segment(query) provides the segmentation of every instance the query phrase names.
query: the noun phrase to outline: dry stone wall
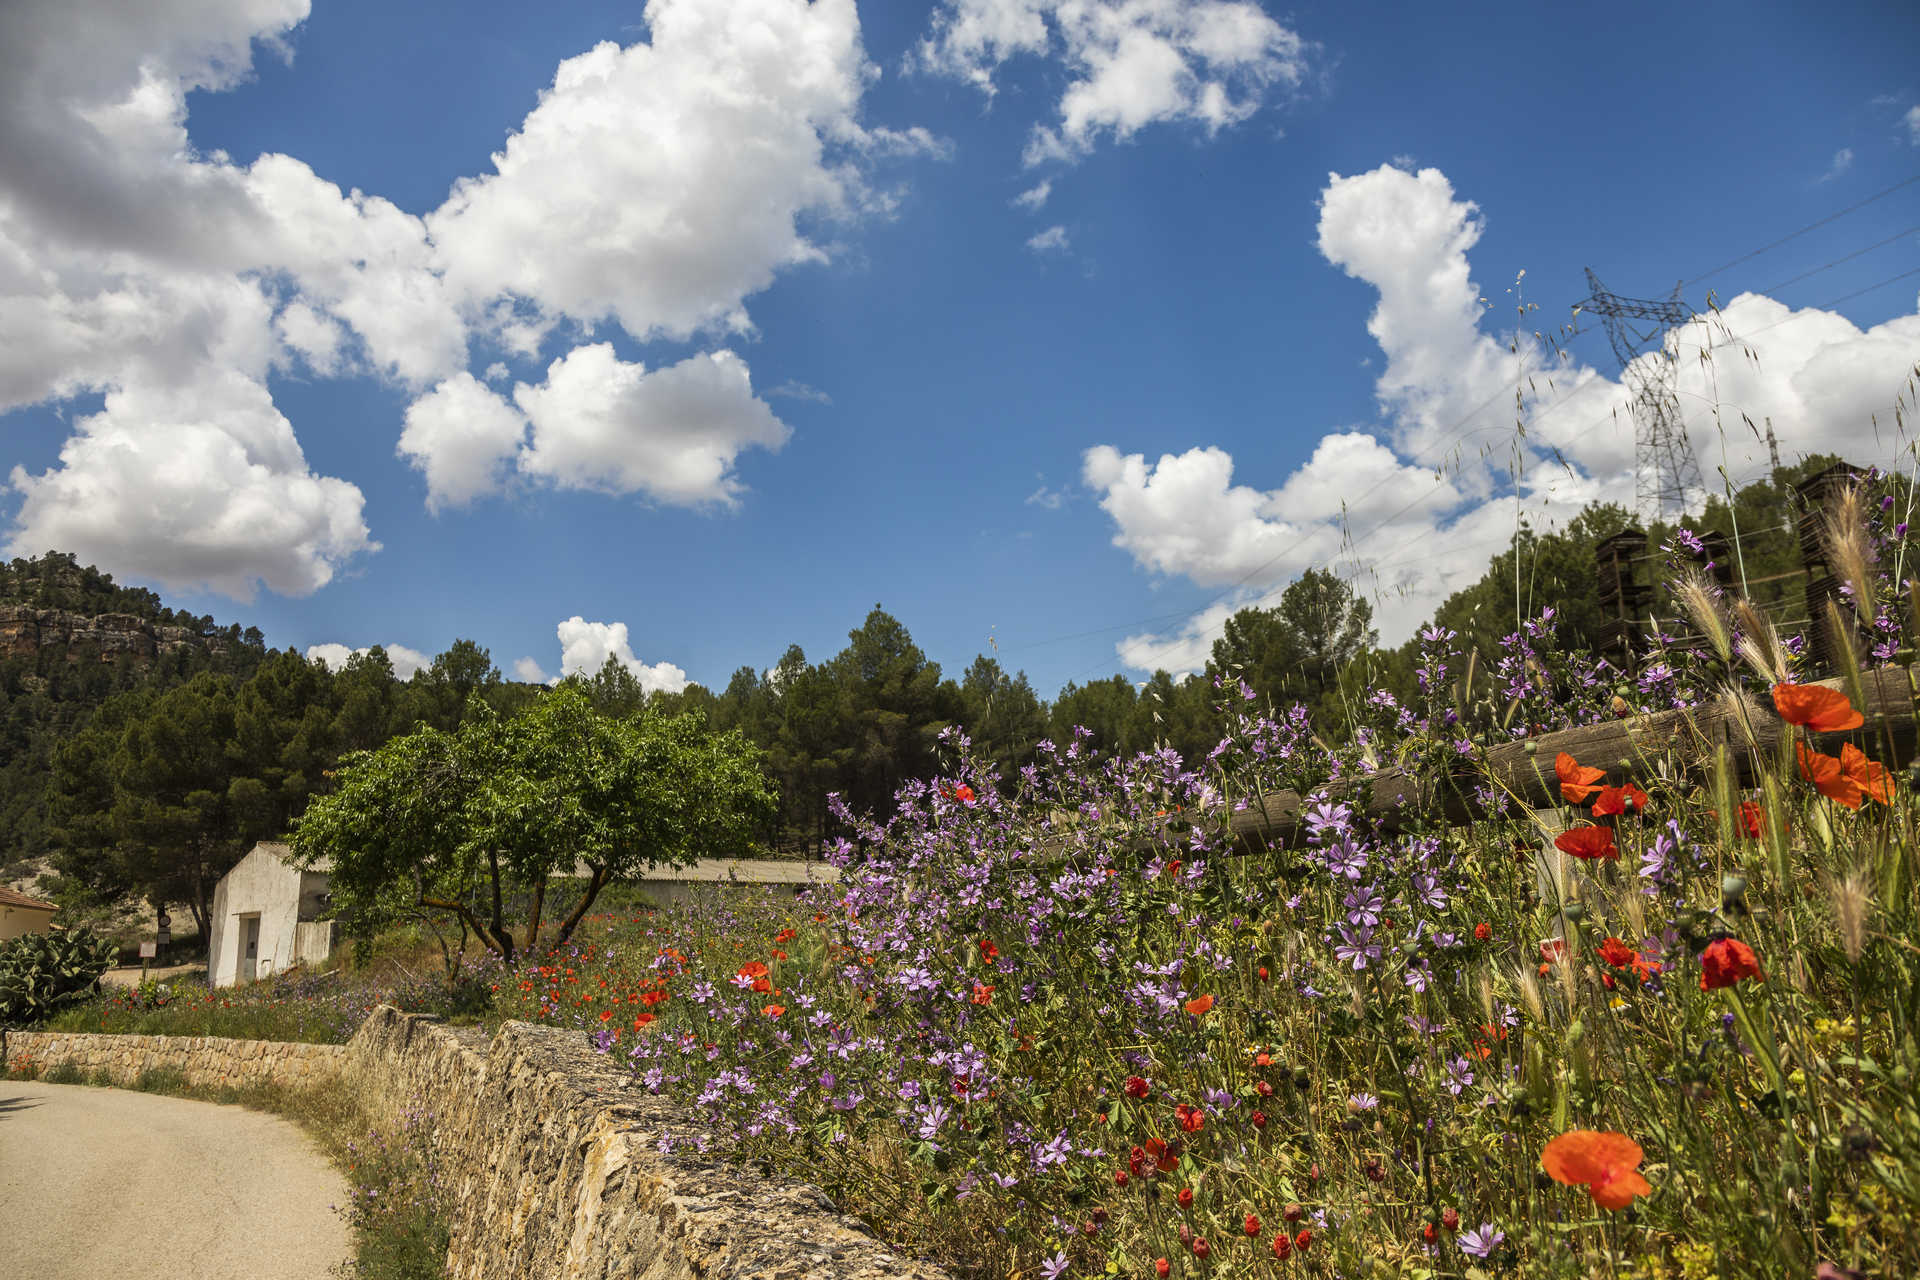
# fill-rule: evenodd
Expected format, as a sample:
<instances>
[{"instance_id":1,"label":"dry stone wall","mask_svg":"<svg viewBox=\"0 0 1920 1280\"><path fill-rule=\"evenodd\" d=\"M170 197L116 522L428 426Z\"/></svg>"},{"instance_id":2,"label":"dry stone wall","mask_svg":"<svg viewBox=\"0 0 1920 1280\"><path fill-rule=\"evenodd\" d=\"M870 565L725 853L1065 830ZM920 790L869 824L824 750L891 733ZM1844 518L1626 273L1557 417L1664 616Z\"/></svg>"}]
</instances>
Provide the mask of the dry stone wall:
<instances>
[{"instance_id":1,"label":"dry stone wall","mask_svg":"<svg viewBox=\"0 0 1920 1280\"><path fill-rule=\"evenodd\" d=\"M25 1060L44 1072L68 1065L87 1075L103 1075L118 1086L130 1086L146 1071L177 1072L191 1087L237 1087L269 1082L295 1086L313 1085L340 1075L348 1056L345 1046L200 1037L136 1036L90 1033L14 1031L7 1035L8 1066L17 1066Z\"/></svg>"},{"instance_id":2,"label":"dry stone wall","mask_svg":"<svg viewBox=\"0 0 1920 1280\"><path fill-rule=\"evenodd\" d=\"M350 1083L374 1118L390 1127L409 1117L426 1121L452 1198L452 1238L447 1275L453 1280L691 1280L765 1277L769 1280L944 1280L943 1272L897 1255L811 1187L775 1180L697 1151L698 1119L635 1086L614 1060L595 1053L580 1033L510 1022L494 1038L385 1007L375 1010L347 1046L292 1045L204 1038L13 1033L8 1057L26 1054L44 1070L65 1061L129 1084L146 1067L174 1067L194 1083L235 1084L262 1077L295 1084L334 1074Z\"/></svg>"}]
</instances>

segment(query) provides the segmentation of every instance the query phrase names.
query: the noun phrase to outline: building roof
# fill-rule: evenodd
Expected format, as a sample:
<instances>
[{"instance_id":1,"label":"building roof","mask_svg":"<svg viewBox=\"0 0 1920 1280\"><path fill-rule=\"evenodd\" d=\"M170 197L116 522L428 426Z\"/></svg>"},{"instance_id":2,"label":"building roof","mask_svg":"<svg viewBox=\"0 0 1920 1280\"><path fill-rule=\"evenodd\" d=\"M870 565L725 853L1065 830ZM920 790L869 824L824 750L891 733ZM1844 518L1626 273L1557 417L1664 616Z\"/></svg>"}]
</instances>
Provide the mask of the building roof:
<instances>
[{"instance_id":1,"label":"building roof","mask_svg":"<svg viewBox=\"0 0 1920 1280\"><path fill-rule=\"evenodd\" d=\"M4 886L0 886L0 906L56 911L60 909L57 905L39 900Z\"/></svg>"},{"instance_id":2,"label":"building roof","mask_svg":"<svg viewBox=\"0 0 1920 1280\"><path fill-rule=\"evenodd\" d=\"M704 859L683 867L662 866L643 870L637 878L644 882L732 882L747 884L775 884L836 883L839 878L839 868L820 862L748 859Z\"/></svg>"},{"instance_id":3,"label":"building roof","mask_svg":"<svg viewBox=\"0 0 1920 1280\"><path fill-rule=\"evenodd\" d=\"M285 842L267 841L259 841L249 853L262 851L276 858L290 866L295 866L291 846ZM315 860L311 866L304 868L305 870L328 873L332 870L332 858L324 856Z\"/></svg>"}]
</instances>

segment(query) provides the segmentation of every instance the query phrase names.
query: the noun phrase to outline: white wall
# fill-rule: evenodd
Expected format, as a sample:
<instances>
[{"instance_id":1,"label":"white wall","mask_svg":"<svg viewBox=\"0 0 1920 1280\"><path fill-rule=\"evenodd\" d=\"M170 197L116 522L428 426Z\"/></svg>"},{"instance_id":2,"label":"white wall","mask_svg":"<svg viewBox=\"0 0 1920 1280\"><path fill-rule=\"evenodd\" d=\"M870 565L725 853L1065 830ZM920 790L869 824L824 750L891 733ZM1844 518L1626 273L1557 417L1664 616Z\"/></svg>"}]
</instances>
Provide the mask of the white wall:
<instances>
[{"instance_id":1,"label":"white wall","mask_svg":"<svg viewBox=\"0 0 1920 1280\"><path fill-rule=\"evenodd\" d=\"M244 979L263 978L292 966L298 958L310 963L325 956L298 955L297 928L304 898L309 915L317 908L316 896L325 890L329 878L321 873L301 871L281 859L282 845L258 844L219 883L214 894L209 952L209 985L218 987L234 985L242 946L241 917L257 913L261 920L255 972Z\"/></svg>"}]
</instances>

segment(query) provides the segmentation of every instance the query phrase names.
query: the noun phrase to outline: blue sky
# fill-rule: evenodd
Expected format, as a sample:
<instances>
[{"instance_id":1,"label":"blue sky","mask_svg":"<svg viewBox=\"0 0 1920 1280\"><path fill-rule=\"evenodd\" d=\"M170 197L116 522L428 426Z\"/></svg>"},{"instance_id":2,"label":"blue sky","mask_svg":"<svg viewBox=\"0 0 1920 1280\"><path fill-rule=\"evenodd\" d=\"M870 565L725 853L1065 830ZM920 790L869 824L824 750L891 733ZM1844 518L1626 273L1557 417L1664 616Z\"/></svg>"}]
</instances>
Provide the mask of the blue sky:
<instances>
[{"instance_id":1,"label":"blue sky","mask_svg":"<svg viewBox=\"0 0 1920 1280\"><path fill-rule=\"evenodd\" d=\"M1710 486L1763 469L1766 451L1740 419L1772 422L1782 449L1912 465L1896 416L1920 349L1920 194L1920 150L1920 17L1883 4L1455 8L1357 3L1305 9L1181 0L944 0L937 5L661 0L649 5L160 0L140 8L60 0L0 12L0 420L9 442L8 552L65 549L193 610L261 627L275 646L369 646L428 657L464 635L531 679L620 658L663 689L772 664L790 642L825 659L878 601L952 674L992 644L1048 698L1066 681L1197 667L1228 612L1272 597L1307 566L1331 565L1369 595L1390 643L1479 573L1519 519L1563 520L1590 499L1634 500L1632 431L1605 336L1588 328L1544 353L1595 269L1612 289L1725 308L1673 336L1692 443Z\"/></svg>"}]
</instances>

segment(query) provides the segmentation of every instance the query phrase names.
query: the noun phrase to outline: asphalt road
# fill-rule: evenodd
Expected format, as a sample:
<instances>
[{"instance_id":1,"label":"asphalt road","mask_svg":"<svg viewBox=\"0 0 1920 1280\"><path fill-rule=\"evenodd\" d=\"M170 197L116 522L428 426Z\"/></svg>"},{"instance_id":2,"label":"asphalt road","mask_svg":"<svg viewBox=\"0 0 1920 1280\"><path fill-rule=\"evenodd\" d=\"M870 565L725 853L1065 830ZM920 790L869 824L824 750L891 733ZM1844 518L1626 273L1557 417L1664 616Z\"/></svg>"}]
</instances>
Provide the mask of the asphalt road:
<instances>
[{"instance_id":1,"label":"asphalt road","mask_svg":"<svg viewBox=\"0 0 1920 1280\"><path fill-rule=\"evenodd\" d=\"M323 1280L351 1251L345 1223L330 1206L346 1203L345 1180L292 1122L248 1109L105 1088L0 1080L0 1274L44 1280L137 1280L159 1274L190 1280Z\"/></svg>"}]
</instances>

